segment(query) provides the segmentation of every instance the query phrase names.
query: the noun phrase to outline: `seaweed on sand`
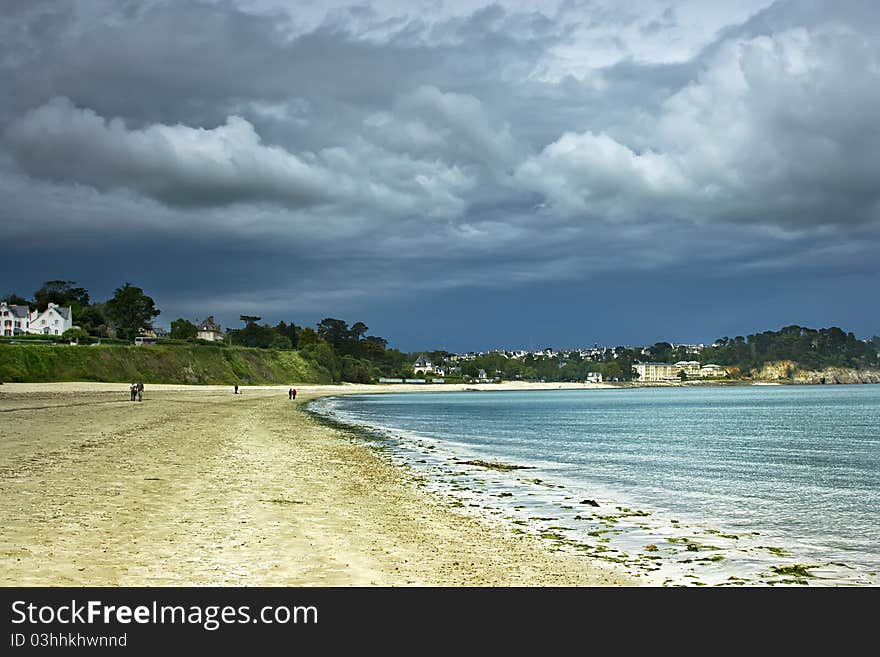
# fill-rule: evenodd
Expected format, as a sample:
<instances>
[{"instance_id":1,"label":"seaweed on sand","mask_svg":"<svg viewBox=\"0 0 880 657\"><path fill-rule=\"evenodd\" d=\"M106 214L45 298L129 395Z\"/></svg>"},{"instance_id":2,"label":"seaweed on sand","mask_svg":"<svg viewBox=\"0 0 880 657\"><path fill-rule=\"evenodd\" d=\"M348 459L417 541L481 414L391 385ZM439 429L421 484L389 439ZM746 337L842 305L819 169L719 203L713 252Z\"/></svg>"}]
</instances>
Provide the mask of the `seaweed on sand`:
<instances>
[{"instance_id":1,"label":"seaweed on sand","mask_svg":"<svg viewBox=\"0 0 880 657\"><path fill-rule=\"evenodd\" d=\"M533 469L533 466L528 466L509 464L498 462L493 462L476 459L474 460L456 462L461 465L470 465L504 472L525 469Z\"/></svg>"}]
</instances>

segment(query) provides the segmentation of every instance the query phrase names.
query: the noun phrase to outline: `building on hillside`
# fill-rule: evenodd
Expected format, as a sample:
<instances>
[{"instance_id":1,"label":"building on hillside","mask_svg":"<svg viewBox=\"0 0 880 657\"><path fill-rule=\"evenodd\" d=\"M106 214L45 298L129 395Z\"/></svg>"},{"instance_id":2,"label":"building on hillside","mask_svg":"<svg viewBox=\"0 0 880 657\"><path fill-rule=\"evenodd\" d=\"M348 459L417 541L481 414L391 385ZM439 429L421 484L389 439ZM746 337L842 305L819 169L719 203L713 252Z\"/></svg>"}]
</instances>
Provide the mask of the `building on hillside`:
<instances>
[{"instance_id":1,"label":"building on hillside","mask_svg":"<svg viewBox=\"0 0 880 657\"><path fill-rule=\"evenodd\" d=\"M197 325L197 338L199 339L211 341L222 341L221 326L215 322L213 316L209 316L208 318L198 324Z\"/></svg>"},{"instance_id":2,"label":"building on hillside","mask_svg":"<svg viewBox=\"0 0 880 657\"><path fill-rule=\"evenodd\" d=\"M603 376L601 372L588 372L586 377L586 381L590 383L603 383Z\"/></svg>"},{"instance_id":3,"label":"building on hillside","mask_svg":"<svg viewBox=\"0 0 880 657\"><path fill-rule=\"evenodd\" d=\"M699 376L703 378L714 377L726 377L728 374L727 370L723 367L716 364L711 364L711 363L702 366L699 371Z\"/></svg>"},{"instance_id":4,"label":"building on hillside","mask_svg":"<svg viewBox=\"0 0 880 657\"><path fill-rule=\"evenodd\" d=\"M413 364L413 370L415 374L423 373L424 374L435 374L435 368L429 357L423 354L421 354Z\"/></svg>"},{"instance_id":5,"label":"building on hillside","mask_svg":"<svg viewBox=\"0 0 880 657\"><path fill-rule=\"evenodd\" d=\"M679 368L680 371L684 371L688 377L699 376L701 365L698 361L679 361L674 364L674 367Z\"/></svg>"},{"instance_id":6,"label":"building on hillside","mask_svg":"<svg viewBox=\"0 0 880 657\"><path fill-rule=\"evenodd\" d=\"M27 333L30 311L29 307L20 305L8 304L5 302L0 302L0 333L4 336L13 336Z\"/></svg>"},{"instance_id":7,"label":"building on hillside","mask_svg":"<svg viewBox=\"0 0 880 657\"><path fill-rule=\"evenodd\" d=\"M634 363L633 368L638 375L638 380L644 382L656 382L669 381L677 379L679 370L681 369L670 363L654 362L646 362L644 363Z\"/></svg>"},{"instance_id":8,"label":"building on hillside","mask_svg":"<svg viewBox=\"0 0 880 657\"><path fill-rule=\"evenodd\" d=\"M27 332L34 334L53 335L60 336L67 330L73 327L72 307L62 307L50 302L46 309L42 312L35 310L29 314Z\"/></svg>"}]
</instances>

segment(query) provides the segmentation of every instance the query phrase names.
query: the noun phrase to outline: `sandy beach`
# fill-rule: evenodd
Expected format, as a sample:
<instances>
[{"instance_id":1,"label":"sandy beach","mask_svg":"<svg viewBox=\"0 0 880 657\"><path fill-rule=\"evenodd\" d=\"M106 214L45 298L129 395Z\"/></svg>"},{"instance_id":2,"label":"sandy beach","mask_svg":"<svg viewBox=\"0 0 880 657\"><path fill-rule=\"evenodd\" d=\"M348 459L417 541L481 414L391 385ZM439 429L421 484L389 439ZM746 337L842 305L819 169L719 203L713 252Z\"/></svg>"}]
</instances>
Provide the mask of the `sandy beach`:
<instances>
[{"instance_id":1,"label":"sandy beach","mask_svg":"<svg viewBox=\"0 0 880 657\"><path fill-rule=\"evenodd\" d=\"M634 582L613 564L559 552L538 539L513 532L496 521L451 506L446 499L417 487L413 474L341 431L322 424L303 412L302 404L320 395L431 388L427 386L298 386L297 402L287 400L286 386L246 387L235 397L230 386L147 385L143 403L130 403L127 384L58 383L0 385L0 414L4 426L0 440L0 514L5 528L0 539L0 585L145 586L192 585L277 586L372 586L628 585ZM526 384L509 384L508 388L600 387Z\"/></svg>"}]
</instances>

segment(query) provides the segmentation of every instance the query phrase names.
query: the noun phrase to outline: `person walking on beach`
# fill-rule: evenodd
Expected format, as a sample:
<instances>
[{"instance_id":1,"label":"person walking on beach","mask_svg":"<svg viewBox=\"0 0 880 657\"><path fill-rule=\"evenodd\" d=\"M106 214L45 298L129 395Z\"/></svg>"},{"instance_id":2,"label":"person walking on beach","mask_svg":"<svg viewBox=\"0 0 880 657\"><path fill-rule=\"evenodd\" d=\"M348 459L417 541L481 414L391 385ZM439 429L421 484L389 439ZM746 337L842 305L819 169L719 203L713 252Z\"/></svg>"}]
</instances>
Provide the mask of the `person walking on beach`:
<instances>
[{"instance_id":1,"label":"person walking on beach","mask_svg":"<svg viewBox=\"0 0 880 657\"><path fill-rule=\"evenodd\" d=\"M296 398L297 392L295 388L292 388L291 391L291 399L295 400Z\"/></svg>"},{"instance_id":2,"label":"person walking on beach","mask_svg":"<svg viewBox=\"0 0 880 657\"><path fill-rule=\"evenodd\" d=\"M288 392L288 395L290 400L294 399L294 389L291 387Z\"/></svg>"},{"instance_id":3,"label":"person walking on beach","mask_svg":"<svg viewBox=\"0 0 880 657\"><path fill-rule=\"evenodd\" d=\"M137 398L139 402L143 400L142 399L144 388L144 384L140 382L139 382L136 387L137 391Z\"/></svg>"},{"instance_id":4,"label":"person walking on beach","mask_svg":"<svg viewBox=\"0 0 880 657\"><path fill-rule=\"evenodd\" d=\"M136 383L132 383L130 386L130 401L135 401L137 393L137 387Z\"/></svg>"},{"instance_id":5,"label":"person walking on beach","mask_svg":"<svg viewBox=\"0 0 880 657\"><path fill-rule=\"evenodd\" d=\"M238 384L235 384L234 387L234 393L235 395L239 394L239 388Z\"/></svg>"}]
</instances>

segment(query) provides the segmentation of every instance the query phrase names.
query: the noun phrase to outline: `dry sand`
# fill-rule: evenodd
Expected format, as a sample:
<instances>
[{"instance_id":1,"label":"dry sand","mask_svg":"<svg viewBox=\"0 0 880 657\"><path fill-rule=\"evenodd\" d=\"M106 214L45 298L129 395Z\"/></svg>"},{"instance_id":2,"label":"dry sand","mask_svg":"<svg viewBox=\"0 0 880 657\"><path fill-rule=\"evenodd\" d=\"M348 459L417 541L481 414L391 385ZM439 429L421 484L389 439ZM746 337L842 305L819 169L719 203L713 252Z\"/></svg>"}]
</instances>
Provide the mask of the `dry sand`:
<instances>
[{"instance_id":1,"label":"dry sand","mask_svg":"<svg viewBox=\"0 0 880 657\"><path fill-rule=\"evenodd\" d=\"M147 385L143 402L129 402L127 384L62 383L0 385L0 517L2 521L0 585L106 585L145 586L188 585L286 586L417 585L625 585L633 582L612 564L555 552L539 539L515 534L495 521L450 506L447 501L416 486L411 473L343 433L315 421L302 411L302 403L318 395L383 390L377 386L302 386L296 403L288 401L285 386L245 388L235 397L231 387ZM393 390L428 389L424 386L394 386Z\"/></svg>"}]
</instances>

